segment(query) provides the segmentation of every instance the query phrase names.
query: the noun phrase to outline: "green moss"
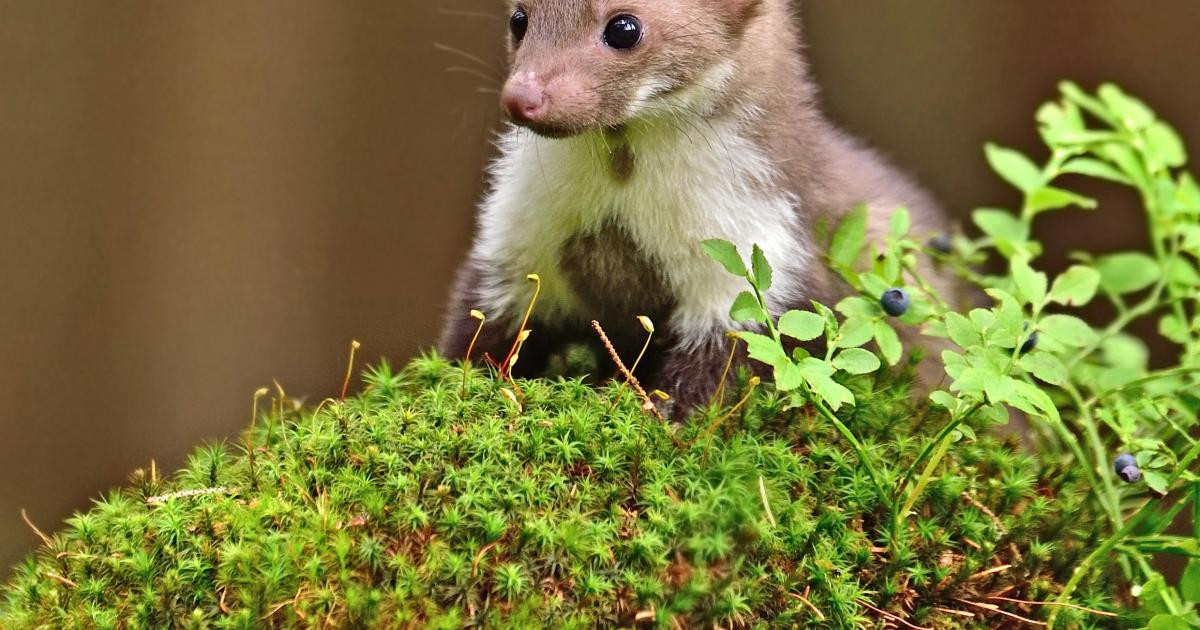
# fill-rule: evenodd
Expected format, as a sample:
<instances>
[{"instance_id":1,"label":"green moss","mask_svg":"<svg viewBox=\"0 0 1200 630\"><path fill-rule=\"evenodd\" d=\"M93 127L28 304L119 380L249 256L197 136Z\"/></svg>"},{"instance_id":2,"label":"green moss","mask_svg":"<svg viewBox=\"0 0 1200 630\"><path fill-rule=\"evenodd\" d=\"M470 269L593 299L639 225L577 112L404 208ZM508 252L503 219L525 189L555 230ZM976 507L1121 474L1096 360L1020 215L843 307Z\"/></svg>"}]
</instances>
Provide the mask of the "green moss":
<instances>
[{"instance_id":1,"label":"green moss","mask_svg":"<svg viewBox=\"0 0 1200 630\"><path fill-rule=\"evenodd\" d=\"M1070 467L1032 458L993 438L955 446L909 520L896 529L851 449L825 421L803 409L784 412L785 402L761 386L742 409L705 433L724 412L713 410L680 428L644 415L630 393L609 413L614 389L595 390L575 380L521 382L523 410L505 398L493 378L475 372L463 397L461 368L436 357L424 357L397 374L384 364L368 372L365 392L349 400L265 415L251 432L252 459L241 446L213 445L198 449L172 480L145 470L69 522L46 546L16 569L0 612L2 627L245 628L318 625L457 628L469 624L510 628L625 626L883 627L886 618L871 606L927 627L993 627L1005 619L979 605L996 605L1021 616L1043 618L1045 610L986 599L990 594L1036 601L1050 598L1097 535L1084 486ZM885 486L894 487L930 432L945 421L914 402L903 381L863 376L848 383L861 403L840 415L877 457ZM1074 599L1103 611L1115 607L1112 586L1094 582ZM1104 619L1070 610L1069 618L1084 626Z\"/></svg>"}]
</instances>

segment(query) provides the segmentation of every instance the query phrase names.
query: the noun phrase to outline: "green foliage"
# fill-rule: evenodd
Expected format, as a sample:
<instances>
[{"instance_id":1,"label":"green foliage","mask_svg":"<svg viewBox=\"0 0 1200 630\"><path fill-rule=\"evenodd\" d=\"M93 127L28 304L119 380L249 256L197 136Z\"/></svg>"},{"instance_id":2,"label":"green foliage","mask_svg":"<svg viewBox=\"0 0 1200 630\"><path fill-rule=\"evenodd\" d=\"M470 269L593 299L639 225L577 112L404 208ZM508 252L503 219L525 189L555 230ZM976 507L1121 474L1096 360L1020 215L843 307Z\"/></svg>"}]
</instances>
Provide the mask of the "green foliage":
<instances>
[{"instance_id":1,"label":"green foliage","mask_svg":"<svg viewBox=\"0 0 1200 630\"><path fill-rule=\"evenodd\" d=\"M427 355L397 373L385 363L369 371L361 395L307 409L280 394L238 445L198 448L180 473L165 479L152 467L71 520L21 566L3 592L0 625L6 628L528 627L872 627L989 628L1026 618L1055 627L1196 628L1200 583L1200 442L1194 438L1200 404L1200 186L1185 172L1186 154L1174 131L1141 102L1108 85L1093 95L1064 83L1061 98L1037 114L1051 156L1044 165L1007 147L987 146L985 159L1023 195L1019 211L985 208L972 213L980 237L956 236L949 253L923 245L906 210L895 211L880 242L867 240L868 209L853 210L832 236L829 262L855 292L834 306L778 313L770 307L772 269L757 245L746 260L730 242L707 241L703 250L749 287L730 308L750 356L774 371L770 387L742 372L734 390L681 426L664 423L645 412L634 394L619 386L596 389L570 379L512 381ZM1087 176L1135 189L1145 206L1151 241L1148 253L1075 254L1075 265L1054 277L1039 267L1035 219L1063 207L1095 208L1096 202L1068 190L1069 176ZM924 398L909 392L914 360L904 361L902 328L916 327L945 344L946 380ZM933 263L980 288L988 304L964 308L937 292L922 271ZM1178 349L1168 365L1151 365L1147 346L1128 330L1147 319ZM1029 455L992 432L1014 409L1030 420ZM1116 476L1111 460L1125 451L1134 455L1144 481L1127 485ZM1152 564L1163 553L1189 558L1181 580L1171 584ZM879 296L896 287L912 299L899 318L885 314ZM1112 319L1093 326L1075 310L1099 299L1108 303ZM1190 506L1191 536L1167 529Z\"/></svg>"},{"instance_id":2,"label":"green foliage","mask_svg":"<svg viewBox=\"0 0 1200 630\"><path fill-rule=\"evenodd\" d=\"M1043 165L1014 150L989 143L984 155L995 172L1023 194L1019 212L985 207L972 213L980 238L958 237L948 253L919 245L908 233L911 221L903 208L893 213L888 236L880 243L868 243L866 210L857 208L834 232L829 262L859 294L839 303L840 322L819 304L808 317L826 316L827 362L851 373L871 373L871 365L833 357L840 348L857 348L873 338L882 357L893 366L902 354L899 340L872 300L888 287L905 287L915 302L902 321L958 347L942 352L948 385L929 394L930 402L949 413L948 421L926 443L894 491L884 497L893 504L894 543L911 524L912 511L936 482L937 471L956 441L975 439L977 424L1004 424L1014 409L1031 419L1035 453L1075 468L1088 478L1090 504L1104 517L1105 536L1059 593L1047 621L1052 625L1063 618L1076 589L1115 563L1129 584L1149 627L1200 627L1195 605L1200 595L1200 478L1195 469L1200 443L1196 440L1200 359L1200 189L1191 175L1177 170L1186 164L1186 153L1178 135L1145 104L1108 84L1092 96L1070 83L1061 85L1062 101L1045 105L1037 115L1051 157ZM1034 238L1034 220L1047 212L1070 207L1095 209L1097 202L1062 187L1068 175L1093 177L1133 188L1142 200L1151 239L1148 253L1073 254L1078 263L1052 279L1034 265L1045 246ZM803 350L790 357L768 314L761 287L754 286L760 311L740 321L766 325L766 334L739 332L750 345L751 358L773 365L777 379L816 364ZM956 309L923 277L921 261L929 257L990 297L987 306ZM1147 346L1127 331L1139 320L1157 321L1160 334L1178 347L1169 364L1151 368ZM783 390L795 389L792 406L854 404L854 398L789 377ZM1192 559L1181 583L1172 586L1152 566L1154 554L1179 554ZM1110 464L1122 451L1135 453L1145 485L1124 486ZM1106 325L1093 326L1071 311L1091 303L1099 294L1114 313ZM1191 502L1196 539L1167 535L1174 516ZM880 461L860 452L864 469L870 472ZM979 271L988 262L1007 271L993 276ZM752 314L748 299L734 315ZM728 258L737 254L728 244L719 246Z\"/></svg>"},{"instance_id":3,"label":"green foliage","mask_svg":"<svg viewBox=\"0 0 1200 630\"><path fill-rule=\"evenodd\" d=\"M653 625L853 628L882 622L867 606L910 611L914 622L941 627L988 627L988 615L969 619L944 612L1002 590L1018 598L1045 599L1067 578L1095 534L1081 478L1056 463L1014 453L1011 445L986 437L949 455L954 470L933 482L912 528L892 542L876 487L822 416L790 407L788 395L739 381L749 399L736 415L714 407L683 428L665 424L642 411L634 395L615 386L596 390L575 379L519 381L523 399L520 411L500 393L507 384L479 371L470 372L464 396L461 367L430 355L395 373L386 363L368 371L366 392L345 402L327 401L314 410L277 398L247 437L254 459L241 447L205 446L171 479L142 469L127 486L71 519L36 556L17 568L0 611L2 627L248 628L305 626L578 627ZM902 475L942 416L912 400L904 377L878 374L845 381L859 403L842 411L890 486ZM1100 580L1086 590L1090 604L1108 610L1115 601ZM865 355L839 353L857 372L871 363ZM1054 554L1037 554L1035 543L1054 540ZM1000 557L1013 567L984 574Z\"/></svg>"}]
</instances>

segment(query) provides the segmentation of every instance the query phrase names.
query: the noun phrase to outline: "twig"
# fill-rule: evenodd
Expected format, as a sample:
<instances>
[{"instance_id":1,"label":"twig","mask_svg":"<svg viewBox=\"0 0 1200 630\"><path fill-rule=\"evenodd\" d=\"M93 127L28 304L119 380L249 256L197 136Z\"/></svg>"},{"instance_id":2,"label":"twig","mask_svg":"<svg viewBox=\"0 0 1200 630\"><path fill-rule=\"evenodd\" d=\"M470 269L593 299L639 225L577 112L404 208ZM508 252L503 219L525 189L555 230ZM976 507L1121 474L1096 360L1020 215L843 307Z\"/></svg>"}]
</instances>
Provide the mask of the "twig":
<instances>
[{"instance_id":1,"label":"twig","mask_svg":"<svg viewBox=\"0 0 1200 630\"><path fill-rule=\"evenodd\" d=\"M961 603L981 608L1034 626L1045 627L1046 623L1037 621L1023 617L1014 613L1009 612L1002 609L998 606L991 604L976 602L956 597L955 600Z\"/></svg>"},{"instance_id":2,"label":"twig","mask_svg":"<svg viewBox=\"0 0 1200 630\"><path fill-rule=\"evenodd\" d=\"M590 323L619 370L633 389L643 400L645 404L643 408L649 410L659 421L664 419L653 403L651 398L634 375L627 368L619 356L607 335L598 321L594 320Z\"/></svg>"},{"instance_id":3,"label":"twig","mask_svg":"<svg viewBox=\"0 0 1200 630\"><path fill-rule=\"evenodd\" d=\"M756 388L760 385L761 381L759 377L755 376L750 379L747 391L740 401L724 414L719 417L715 420L701 433L694 438L688 445L689 446L696 444L702 439L707 440L716 430L720 426L727 420L740 410L749 400Z\"/></svg>"},{"instance_id":4,"label":"twig","mask_svg":"<svg viewBox=\"0 0 1200 630\"><path fill-rule=\"evenodd\" d=\"M631 376L635 373L647 350L652 340L655 331L655 327L649 317L642 315L637 318L642 327L648 333L645 342L633 364L627 372ZM610 415L613 410L618 405L625 388L629 382L628 378L621 383L613 400L607 411Z\"/></svg>"},{"instance_id":5,"label":"twig","mask_svg":"<svg viewBox=\"0 0 1200 630\"><path fill-rule=\"evenodd\" d=\"M1005 564L988 569L974 574L968 577L966 581L972 581L998 573L1005 571L1012 568L1012 564Z\"/></svg>"},{"instance_id":6,"label":"twig","mask_svg":"<svg viewBox=\"0 0 1200 630\"><path fill-rule=\"evenodd\" d=\"M973 497L968 491L964 491L961 496L964 500L987 516L993 523L996 527L998 531L1002 536L1007 534L1006 528L1003 526L1002 522L993 511Z\"/></svg>"},{"instance_id":7,"label":"twig","mask_svg":"<svg viewBox=\"0 0 1200 630\"><path fill-rule=\"evenodd\" d=\"M517 331L517 336L508 354L500 365L500 370L502 379L510 371L512 364L513 356L519 353L520 347L524 340L523 336L533 311L540 295L542 284L541 277L537 274L528 274L525 279L535 283L535 289L528 306L521 324Z\"/></svg>"},{"instance_id":8,"label":"twig","mask_svg":"<svg viewBox=\"0 0 1200 630\"><path fill-rule=\"evenodd\" d=\"M162 495L154 496L146 499L146 504L156 505L165 503L170 500L180 498L188 498L200 496L220 494L233 494L237 490L227 487L215 487L210 488L183 490Z\"/></svg>"},{"instance_id":9,"label":"twig","mask_svg":"<svg viewBox=\"0 0 1200 630\"><path fill-rule=\"evenodd\" d=\"M709 402L710 407L715 403L723 405L726 382L732 367L738 345L739 340L734 334L730 333L726 335L731 341L730 353L728 357L719 382L717 388Z\"/></svg>"},{"instance_id":10,"label":"twig","mask_svg":"<svg viewBox=\"0 0 1200 630\"><path fill-rule=\"evenodd\" d=\"M52 543L50 538L44 533L32 522L24 508L19 511L22 519L25 523L42 541L47 546L51 546Z\"/></svg>"},{"instance_id":11,"label":"twig","mask_svg":"<svg viewBox=\"0 0 1200 630\"><path fill-rule=\"evenodd\" d=\"M938 606L934 606L933 609L943 613L970 618L974 618L976 615L970 612Z\"/></svg>"},{"instance_id":12,"label":"twig","mask_svg":"<svg viewBox=\"0 0 1200 630\"><path fill-rule=\"evenodd\" d=\"M361 343L356 340L352 340L351 347L347 369L339 398L339 402L344 401L352 375L355 357L357 350L361 347Z\"/></svg>"},{"instance_id":13,"label":"twig","mask_svg":"<svg viewBox=\"0 0 1200 630\"><path fill-rule=\"evenodd\" d=\"M486 322L486 318L485 314L478 310L474 309L470 311L470 317L478 320L479 324L468 346L463 362L463 379L461 393L461 397L465 398L466 394L467 381L470 365L471 355L478 339Z\"/></svg>"},{"instance_id":14,"label":"twig","mask_svg":"<svg viewBox=\"0 0 1200 630\"><path fill-rule=\"evenodd\" d=\"M913 630L934 630L932 629L916 625L894 614L875 607L868 603L859 599L857 603L883 616L888 619L899 623L904 626Z\"/></svg>"},{"instance_id":15,"label":"twig","mask_svg":"<svg viewBox=\"0 0 1200 630\"><path fill-rule=\"evenodd\" d=\"M813 611L819 621L823 621L826 619L822 612L804 596L796 593L789 593L790 596L800 601Z\"/></svg>"},{"instance_id":16,"label":"twig","mask_svg":"<svg viewBox=\"0 0 1200 630\"><path fill-rule=\"evenodd\" d=\"M472 571L471 576L474 577L477 575L478 567L481 561L488 551L489 551L498 545L500 541L495 541L486 545L478 552L472 565Z\"/></svg>"},{"instance_id":17,"label":"twig","mask_svg":"<svg viewBox=\"0 0 1200 630\"><path fill-rule=\"evenodd\" d=\"M59 582L68 587L73 588L77 588L78 584L69 579L52 572L47 571L44 572L46 576Z\"/></svg>"},{"instance_id":18,"label":"twig","mask_svg":"<svg viewBox=\"0 0 1200 630\"><path fill-rule=\"evenodd\" d=\"M758 486L760 495L766 514L768 520L773 527L777 526L768 498L763 477L762 475L759 475L758 480Z\"/></svg>"},{"instance_id":19,"label":"twig","mask_svg":"<svg viewBox=\"0 0 1200 630\"><path fill-rule=\"evenodd\" d=\"M1033 601L997 596L990 596L986 599L1003 601L1013 603L1038 606L1060 606L1090 613L1098 616L1111 617L1118 617L1118 614L1094 609L1074 604L1049 601L1044 602L1040 601Z\"/></svg>"}]
</instances>

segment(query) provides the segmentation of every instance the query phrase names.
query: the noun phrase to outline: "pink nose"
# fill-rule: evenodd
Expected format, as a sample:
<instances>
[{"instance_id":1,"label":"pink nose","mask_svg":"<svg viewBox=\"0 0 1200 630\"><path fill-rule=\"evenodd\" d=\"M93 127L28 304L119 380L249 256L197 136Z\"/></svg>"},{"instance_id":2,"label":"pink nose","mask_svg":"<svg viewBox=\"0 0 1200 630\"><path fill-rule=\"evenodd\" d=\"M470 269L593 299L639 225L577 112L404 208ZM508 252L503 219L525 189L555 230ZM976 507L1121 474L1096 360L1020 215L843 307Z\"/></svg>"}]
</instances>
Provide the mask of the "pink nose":
<instances>
[{"instance_id":1,"label":"pink nose","mask_svg":"<svg viewBox=\"0 0 1200 630\"><path fill-rule=\"evenodd\" d=\"M546 100L543 92L540 88L523 83L514 83L505 86L501 98L501 102L503 107L515 122L535 122L545 115L546 107Z\"/></svg>"}]
</instances>

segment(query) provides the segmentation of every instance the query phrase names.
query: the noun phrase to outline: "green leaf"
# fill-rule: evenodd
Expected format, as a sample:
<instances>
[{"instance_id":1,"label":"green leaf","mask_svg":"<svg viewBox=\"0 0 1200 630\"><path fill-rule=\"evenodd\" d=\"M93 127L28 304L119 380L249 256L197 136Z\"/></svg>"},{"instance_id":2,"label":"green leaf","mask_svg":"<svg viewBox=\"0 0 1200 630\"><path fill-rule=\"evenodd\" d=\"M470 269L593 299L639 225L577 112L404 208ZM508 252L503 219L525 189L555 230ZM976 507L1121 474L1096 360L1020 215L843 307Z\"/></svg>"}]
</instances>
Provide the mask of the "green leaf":
<instances>
[{"instance_id":1,"label":"green leaf","mask_svg":"<svg viewBox=\"0 0 1200 630\"><path fill-rule=\"evenodd\" d=\"M1193 213L1200 213L1200 186L1190 174L1185 173L1180 176L1175 197L1175 202L1177 209L1183 212Z\"/></svg>"},{"instance_id":2,"label":"green leaf","mask_svg":"<svg viewBox=\"0 0 1200 630\"><path fill-rule=\"evenodd\" d=\"M979 328L968 318L956 312L947 312L945 319L948 334L954 343L965 349L974 346L982 345L983 341Z\"/></svg>"},{"instance_id":3,"label":"green leaf","mask_svg":"<svg viewBox=\"0 0 1200 630\"><path fill-rule=\"evenodd\" d=\"M1200 274L1198 274L1193 264L1187 258L1175 258L1168 262L1166 271L1168 279L1173 285L1187 287L1191 287L1200 286Z\"/></svg>"},{"instance_id":4,"label":"green leaf","mask_svg":"<svg viewBox=\"0 0 1200 630\"><path fill-rule=\"evenodd\" d=\"M766 292L772 286L772 268L768 263L761 247L756 244L753 246L752 259L752 269L756 287L762 292Z\"/></svg>"},{"instance_id":5,"label":"green leaf","mask_svg":"<svg viewBox=\"0 0 1200 630\"><path fill-rule=\"evenodd\" d=\"M1156 260L1143 253L1129 252L1106 256L1098 259L1095 265L1101 276L1100 286L1105 292L1115 295L1122 295L1139 291L1147 288L1154 284L1161 276L1161 269Z\"/></svg>"},{"instance_id":6,"label":"green leaf","mask_svg":"<svg viewBox=\"0 0 1200 630\"><path fill-rule=\"evenodd\" d=\"M1104 102L1090 95L1073 82L1064 81L1058 84L1060 92L1071 102L1106 122L1116 125L1116 116Z\"/></svg>"},{"instance_id":7,"label":"green leaf","mask_svg":"<svg viewBox=\"0 0 1200 630\"><path fill-rule=\"evenodd\" d=\"M1077 174L1107 180L1126 185L1132 185L1133 181L1119 170L1107 163L1093 158L1081 158L1070 159L1060 170L1064 173Z\"/></svg>"},{"instance_id":8,"label":"green leaf","mask_svg":"<svg viewBox=\"0 0 1200 630\"><path fill-rule=\"evenodd\" d=\"M743 340L747 345L748 354L750 358L772 366L777 366L791 362L781 345L771 338L761 334L743 331L737 333L737 337Z\"/></svg>"},{"instance_id":9,"label":"green leaf","mask_svg":"<svg viewBox=\"0 0 1200 630\"><path fill-rule=\"evenodd\" d=\"M1047 336L1065 345L1075 347L1085 347L1097 341L1098 335L1090 326L1077 317L1061 314L1054 314L1042 318L1038 324L1038 328Z\"/></svg>"},{"instance_id":10,"label":"green leaf","mask_svg":"<svg viewBox=\"0 0 1200 630\"><path fill-rule=\"evenodd\" d=\"M1184 571L1179 585L1180 593L1186 601L1193 602L1200 602L1200 558L1191 558L1188 563Z\"/></svg>"},{"instance_id":11,"label":"green leaf","mask_svg":"<svg viewBox=\"0 0 1200 630\"><path fill-rule=\"evenodd\" d=\"M1019 220L1015 215L1003 210L983 208L975 210L972 214L972 219L983 233L995 239L1016 242L1022 242L1028 239L1028 227Z\"/></svg>"},{"instance_id":12,"label":"green leaf","mask_svg":"<svg viewBox=\"0 0 1200 630\"><path fill-rule=\"evenodd\" d=\"M1116 165L1126 175L1139 186L1147 180L1147 173L1144 165L1138 154L1127 144L1115 142L1110 142L1096 148L1095 153Z\"/></svg>"},{"instance_id":13,"label":"green leaf","mask_svg":"<svg viewBox=\"0 0 1200 630\"><path fill-rule=\"evenodd\" d=\"M1101 100L1123 125L1130 129L1136 130L1144 128L1154 121L1156 117L1153 111L1140 100L1130 96L1114 84L1104 84L1099 89L1098 94Z\"/></svg>"},{"instance_id":14,"label":"green leaf","mask_svg":"<svg viewBox=\"0 0 1200 630\"><path fill-rule=\"evenodd\" d=\"M1185 147L1177 132L1165 122L1157 121L1149 126L1145 131L1146 152L1160 167L1177 168L1186 164L1187 158Z\"/></svg>"},{"instance_id":15,"label":"green leaf","mask_svg":"<svg viewBox=\"0 0 1200 630\"><path fill-rule=\"evenodd\" d=\"M1047 288L1047 278L1045 274L1034 270L1030 267L1028 256L1022 254L1013 256L1010 267L1013 279L1021 293L1025 298L1027 302L1039 307L1045 299Z\"/></svg>"},{"instance_id":16,"label":"green leaf","mask_svg":"<svg viewBox=\"0 0 1200 630\"><path fill-rule=\"evenodd\" d=\"M1158 330L1161 335L1169 340L1178 344L1184 344L1190 339L1190 332L1186 324L1173 314L1166 314L1159 322Z\"/></svg>"},{"instance_id":17,"label":"green leaf","mask_svg":"<svg viewBox=\"0 0 1200 630\"><path fill-rule=\"evenodd\" d=\"M1119 333L1106 338L1101 346L1104 362L1113 367L1130 369L1140 372L1148 366L1150 357L1149 349L1143 341L1136 336L1125 333Z\"/></svg>"},{"instance_id":18,"label":"green leaf","mask_svg":"<svg viewBox=\"0 0 1200 630\"><path fill-rule=\"evenodd\" d=\"M1052 422L1060 423L1061 419L1056 405L1047 393L1041 388L1030 383L1013 379L1015 392L1018 397L1027 401L1035 407L1036 411L1026 411L1042 417Z\"/></svg>"},{"instance_id":19,"label":"green leaf","mask_svg":"<svg viewBox=\"0 0 1200 630\"><path fill-rule=\"evenodd\" d=\"M1042 185L1043 177L1040 169L1027 157L1015 150L989 143L985 147L986 158L993 170L1005 180L1024 193L1028 193Z\"/></svg>"},{"instance_id":20,"label":"green leaf","mask_svg":"<svg viewBox=\"0 0 1200 630\"><path fill-rule=\"evenodd\" d=\"M899 208L891 215L890 222L890 235L897 239L905 237L911 228L911 215L907 208Z\"/></svg>"},{"instance_id":21,"label":"green leaf","mask_svg":"<svg viewBox=\"0 0 1200 630\"><path fill-rule=\"evenodd\" d=\"M903 352L903 348L896 332L888 323L882 320L877 320L874 326L874 338L886 362L891 366L895 366L899 361Z\"/></svg>"},{"instance_id":22,"label":"green leaf","mask_svg":"<svg viewBox=\"0 0 1200 630\"><path fill-rule=\"evenodd\" d=\"M989 327L1005 334L1018 334L1025 326L1025 318L1019 301L1009 293L998 289L988 289L984 292L998 302L991 311L983 311L991 314L994 320ZM972 320L982 328L983 324L976 320L978 309L971 311Z\"/></svg>"},{"instance_id":23,"label":"green leaf","mask_svg":"<svg viewBox=\"0 0 1200 630\"><path fill-rule=\"evenodd\" d=\"M821 336L825 331L825 320L815 313L807 311L794 310L786 312L779 320L778 327L780 333L789 337L802 341L809 341Z\"/></svg>"},{"instance_id":24,"label":"green leaf","mask_svg":"<svg viewBox=\"0 0 1200 630\"><path fill-rule=\"evenodd\" d=\"M736 247L730 242L719 239L713 239L702 242L702 248L709 257L723 266L730 274L741 277L748 277L748 271Z\"/></svg>"},{"instance_id":25,"label":"green leaf","mask_svg":"<svg viewBox=\"0 0 1200 630\"><path fill-rule=\"evenodd\" d=\"M930 401L948 410L953 411L958 405L958 399L948 392L944 390L936 390L929 394Z\"/></svg>"},{"instance_id":26,"label":"green leaf","mask_svg":"<svg viewBox=\"0 0 1200 630\"><path fill-rule=\"evenodd\" d=\"M1149 470L1143 470L1143 479L1149 488L1160 495L1164 495L1168 493L1168 478L1160 472Z\"/></svg>"},{"instance_id":27,"label":"green leaf","mask_svg":"<svg viewBox=\"0 0 1200 630\"><path fill-rule=\"evenodd\" d=\"M1101 277L1100 273L1092 268L1080 265L1071 267L1056 278L1050 292L1050 299L1057 303L1069 306L1084 306L1092 300L1099 285Z\"/></svg>"},{"instance_id":28,"label":"green leaf","mask_svg":"<svg viewBox=\"0 0 1200 630\"><path fill-rule=\"evenodd\" d=\"M754 321L760 323L766 323L767 319L767 315L762 308L757 299L752 293L745 291L738 295L733 304L730 311L730 316L734 322L739 322Z\"/></svg>"},{"instance_id":29,"label":"green leaf","mask_svg":"<svg viewBox=\"0 0 1200 630\"><path fill-rule=\"evenodd\" d=\"M803 374L800 367L790 361L786 361L774 366L774 373L775 386L778 391L783 392L794 390L798 388L804 383Z\"/></svg>"},{"instance_id":30,"label":"green leaf","mask_svg":"<svg viewBox=\"0 0 1200 630\"><path fill-rule=\"evenodd\" d=\"M836 334L838 327L838 321L835 313L825 305L813 300L812 304L815 312L822 317L825 324L826 335L831 338Z\"/></svg>"},{"instance_id":31,"label":"green leaf","mask_svg":"<svg viewBox=\"0 0 1200 630\"><path fill-rule=\"evenodd\" d=\"M854 405L855 401L853 394L847 389L832 379L833 367L823 361L813 358L808 358L799 364L805 379L813 393L825 401L833 411L837 411L843 404Z\"/></svg>"},{"instance_id":32,"label":"green leaf","mask_svg":"<svg viewBox=\"0 0 1200 630\"><path fill-rule=\"evenodd\" d=\"M880 315L882 311L878 301L873 301L861 296L851 296L844 299L837 304L836 310L849 318L859 317L860 318L871 319Z\"/></svg>"},{"instance_id":33,"label":"green leaf","mask_svg":"<svg viewBox=\"0 0 1200 630\"><path fill-rule=\"evenodd\" d=\"M1096 200L1073 193L1059 188L1047 186L1039 188L1030 193L1026 202L1031 212L1036 213L1072 206L1077 206L1084 209L1094 209L1099 206Z\"/></svg>"},{"instance_id":34,"label":"green leaf","mask_svg":"<svg viewBox=\"0 0 1200 630\"><path fill-rule=\"evenodd\" d=\"M1043 382L1058 386L1064 386L1069 380L1068 371L1064 364L1053 354L1038 351L1024 356L1019 360L1019 366Z\"/></svg>"},{"instance_id":35,"label":"green leaf","mask_svg":"<svg viewBox=\"0 0 1200 630\"><path fill-rule=\"evenodd\" d=\"M851 374L858 375L872 373L879 369L881 365L879 359L872 352L859 348L852 348L841 351L833 360L833 367L845 371Z\"/></svg>"},{"instance_id":36,"label":"green leaf","mask_svg":"<svg viewBox=\"0 0 1200 630\"><path fill-rule=\"evenodd\" d=\"M880 296L886 291L894 286L893 283L873 273L864 273L859 276L864 292L873 296Z\"/></svg>"},{"instance_id":37,"label":"green leaf","mask_svg":"<svg viewBox=\"0 0 1200 630\"><path fill-rule=\"evenodd\" d=\"M844 321L839 329L836 347L841 348L848 348L859 347L871 340L874 334L873 327L873 320L861 318L853 317Z\"/></svg>"},{"instance_id":38,"label":"green leaf","mask_svg":"<svg viewBox=\"0 0 1200 630\"><path fill-rule=\"evenodd\" d=\"M849 212L839 225L833 236L830 249L830 259L835 265L850 268L855 263L866 241L867 215L868 211L866 205L860 205Z\"/></svg>"},{"instance_id":39,"label":"green leaf","mask_svg":"<svg viewBox=\"0 0 1200 630\"><path fill-rule=\"evenodd\" d=\"M1191 626L1184 617L1180 616L1164 614L1160 614L1154 616L1150 621L1147 630L1190 630Z\"/></svg>"}]
</instances>

